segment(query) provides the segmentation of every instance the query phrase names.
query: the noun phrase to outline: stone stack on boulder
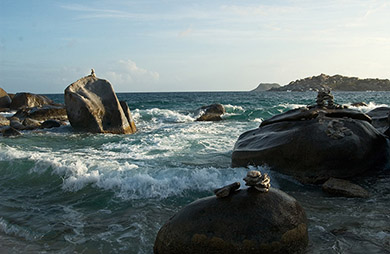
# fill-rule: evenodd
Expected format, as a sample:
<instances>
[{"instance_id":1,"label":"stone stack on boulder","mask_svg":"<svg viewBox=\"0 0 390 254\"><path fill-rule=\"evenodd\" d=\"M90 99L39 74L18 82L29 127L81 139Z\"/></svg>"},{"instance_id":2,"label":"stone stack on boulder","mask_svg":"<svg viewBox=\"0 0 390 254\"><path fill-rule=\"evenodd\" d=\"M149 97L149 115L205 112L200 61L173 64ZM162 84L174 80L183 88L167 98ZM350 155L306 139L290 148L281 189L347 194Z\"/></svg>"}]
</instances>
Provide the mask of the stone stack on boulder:
<instances>
[{"instance_id":1,"label":"stone stack on boulder","mask_svg":"<svg viewBox=\"0 0 390 254\"><path fill-rule=\"evenodd\" d=\"M136 128L126 103L120 103L110 83L105 80L97 78L94 73L82 78L68 86L65 90L65 101L66 109L69 121L73 128L82 131L98 133L130 134L135 132Z\"/></svg>"},{"instance_id":2,"label":"stone stack on boulder","mask_svg":"<svg viewBox=\"0 0 390 254\"><path fill-rule=\"evenodd\" d=\"M253 187L241 190L233 191L227 197L207 197L196 201L185 207L170 219L159 231L154 244L154 254L211 253L217 254L256 253L303 253L308 243L307 219L304 210L295 199L278 189L270 188L268 192L262 192Z\"/></svg>"},{"instance_id":3,"label":"stone stack on boulder","mask_svg":"<svg viewBox=\"0 0 390 254\"><path fill-rule=\"evenodd\" d=\"M259 128L245 132L238 139L234 147L232 155L232 166L239 166L258 165L267 164L273 169L299 178L311 182L323 182L331 177L340 178L349 178L384 168L388 161L389 147L386 137L371 125L371 118L359 111L343 108L331 102L326 105L320 100L317 105L295 109L263 121ZM332 96L327 97L330 101Z\"/></svg>"},{"instance_id":4,"label":"stone stack on boulder","mask_svg":"<svg viewBox=\"0 0 390 254\"><path fill-rule=\"evenodd\" d=\"M200 108L196 111L196 115L199 115L196 121L218 121L222 120L222 117L221 116L226 113L224 106L220 104L211 104L213 105L204 106Z\"/></svg>"}]
</instances>

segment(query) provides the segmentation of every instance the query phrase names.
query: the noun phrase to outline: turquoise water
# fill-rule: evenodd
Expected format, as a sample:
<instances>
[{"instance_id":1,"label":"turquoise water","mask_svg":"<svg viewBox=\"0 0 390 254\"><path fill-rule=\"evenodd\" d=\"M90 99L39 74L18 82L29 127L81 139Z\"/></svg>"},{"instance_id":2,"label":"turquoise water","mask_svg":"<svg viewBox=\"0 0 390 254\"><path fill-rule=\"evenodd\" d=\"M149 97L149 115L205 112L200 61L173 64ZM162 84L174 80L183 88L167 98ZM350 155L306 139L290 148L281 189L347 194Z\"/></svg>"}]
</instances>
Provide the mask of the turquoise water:
<instances>
[{"instance_id":1,"label":"turquoise water","mask_svg":"<svg viewBox=\"0 0 390 254\"><path fill-rule=\"evenodd\" d=\"M152 253L153 243L159 228L182 207L196 199L211 195L213 189L237 181L243 181L247 168L230 168L232 148L239 135L245 131L258 127L261 121L284 111L315 102L316 93L273 93L220 92L214 93L138 93L118 94L119 99L127 102L131 110L139 132L131 135L91 134L74 132L69 125L52 130L23 132L23 136L15 138L0 138L0 253ZM271 175L271 185L281 189L296 198L306 210L309 222L309 233L310 241L308 253L390 253L390 175L386 170L373 177L355 180L372 193L369 199L350 199L326 196L317 186L300 184L292 178L275 172L267 168L259 168ZM364 92L354 93L340 92L334 94L336 102L342 104L364 101L369 105L360 109L365 112L379 106L389 106L390 92ZM222 122L195 122L195 109L213 103L222 103L228 111ZM57 102L63 102L63 95L48 95Z\"/></svg>"}]
</instances>

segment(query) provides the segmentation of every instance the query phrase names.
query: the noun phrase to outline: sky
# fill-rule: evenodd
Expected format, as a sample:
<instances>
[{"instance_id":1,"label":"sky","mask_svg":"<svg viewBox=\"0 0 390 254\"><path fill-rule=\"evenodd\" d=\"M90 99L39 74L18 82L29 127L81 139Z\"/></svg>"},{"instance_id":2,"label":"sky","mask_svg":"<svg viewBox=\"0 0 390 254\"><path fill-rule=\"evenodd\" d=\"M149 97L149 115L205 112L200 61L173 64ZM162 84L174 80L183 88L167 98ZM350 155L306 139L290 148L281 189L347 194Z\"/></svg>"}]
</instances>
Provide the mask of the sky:
<instances>
[{"instance_id":1,"label":"sky","mask_svg":"<svg viewBox=\"0 0 390 254\"><path fill-rule=\"evenodd\" d=\"M110 81L116 92L224 91L247 91L255 88L260 83L278 83L284 86L291 81L321 74L350 76L364 78L390 78L390 1L386 0L277 0L265 1L199 0L195 1L179 0L85 0L0 0L0 86L8 92L61 93L70 84L89 73L93 67L97 76Z\"/></svg>"}]
</instances>

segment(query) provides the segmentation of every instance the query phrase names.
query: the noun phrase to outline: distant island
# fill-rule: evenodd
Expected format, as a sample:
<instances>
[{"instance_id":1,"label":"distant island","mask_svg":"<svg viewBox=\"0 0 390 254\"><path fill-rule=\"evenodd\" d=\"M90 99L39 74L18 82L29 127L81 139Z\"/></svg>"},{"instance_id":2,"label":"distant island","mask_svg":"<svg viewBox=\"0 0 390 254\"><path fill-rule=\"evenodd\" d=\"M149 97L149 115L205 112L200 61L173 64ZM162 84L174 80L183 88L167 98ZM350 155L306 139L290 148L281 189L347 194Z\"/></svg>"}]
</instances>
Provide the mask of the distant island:
<instances>
[{"instance_id":1,"label":"distant island","mask_svg":"<svg viewBox=\"0 0 390 254\"><path fill-rule=\"evenodd\" d=\"M338 75L331 76L324 74L320 74L319 76L315 76L297 80L289 83L288 85L270 88L265 91L302 91L300 92L309 91L317 91L329 88L333 91L390 91L390 80L386 79L373 79L375 78L362 79L355 77L349 77ZM257 89L251 90L256 92Z\"/></svg>"},{"instance_id":2,"label":"distant island","mask_svg":"<svg viewBox=\"0 0 390 254\"><path fill-rule=\"evenodd\" d=\"M260 83L257 88L254 89L250 92L261 92L269 90L273 88L280 88L280 85L276 83Z\"/></svg>"}]
</instances>

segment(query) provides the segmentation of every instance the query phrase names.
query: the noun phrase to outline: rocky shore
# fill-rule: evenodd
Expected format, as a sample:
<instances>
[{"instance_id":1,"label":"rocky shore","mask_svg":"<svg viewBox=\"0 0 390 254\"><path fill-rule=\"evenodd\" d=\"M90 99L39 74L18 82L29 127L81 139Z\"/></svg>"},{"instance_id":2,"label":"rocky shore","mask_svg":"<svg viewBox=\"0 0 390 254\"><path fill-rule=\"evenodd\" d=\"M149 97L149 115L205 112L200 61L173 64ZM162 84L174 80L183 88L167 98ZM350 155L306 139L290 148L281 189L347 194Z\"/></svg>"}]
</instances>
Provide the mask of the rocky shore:
<instances>
[{"instance_id":1,"label":"rocky shore","mask_svg":"<svg viewBox=\"0 0 390 254\"><path fill-rule=\"evenodd\" d=\"M335 75L331 76L324 74L319 74L321 75L309 77L290 82L290 83L284 86L271 88L267 91L297 91L301 92L308 91L319 91L323 89L331 89L334 91L390 91L390 80L386 79L376 79L372 78L368 79L362 79L355 77L348 77L340 75Z\"/></svg>"}]
</instances>

